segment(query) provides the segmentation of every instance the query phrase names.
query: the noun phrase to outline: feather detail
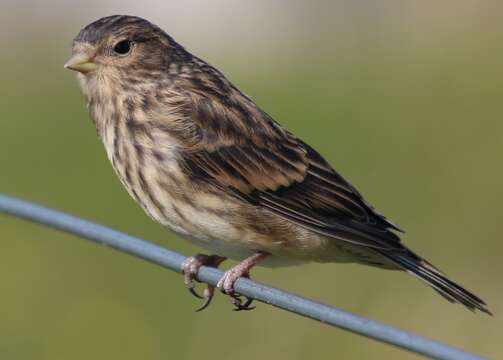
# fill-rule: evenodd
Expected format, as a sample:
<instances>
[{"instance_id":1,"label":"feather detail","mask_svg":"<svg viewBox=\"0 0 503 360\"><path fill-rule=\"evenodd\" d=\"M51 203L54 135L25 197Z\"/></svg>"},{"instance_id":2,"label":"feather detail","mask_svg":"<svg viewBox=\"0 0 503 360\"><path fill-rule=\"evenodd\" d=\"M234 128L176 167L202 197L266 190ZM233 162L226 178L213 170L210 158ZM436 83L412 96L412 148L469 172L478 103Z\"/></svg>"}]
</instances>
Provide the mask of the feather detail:
<instances>
[{"instance_id":1,"label":"feather detail","mask_svg":"<svg viewBox=\"0 0 503 360\"><path fill-rule=\"evenodd\" d=\"M253 102L232 87L215 86L208 93L190 96L192 103L186 107L194 109L190 117L196 126L197 139L184 139L180 157L185 173L195 182L218 184L218 187L255 204L263 206L273 213L319 234L355 244L381 249L401 249L399 237L389 230L397 228L365 202L359 193L341 176L313 149L292 134L278 126L272 118L256 107Z\"/></svg>"},{"instance_id":2,"label":"feather detail","mask_svg":"<svg viewBox=\"0 0 503 360\"><path fill-rule=\"evenodd\" d=\"M417 277L425 282L450 302L456 302L462 304L471 310L479 310L488 314L493 315L487 308L484 301L472 293L453 281L427 261L421 258L409 250L401 252L393 252L377 251L383 256L400 268Z\"/></svg>"}]
</instances>

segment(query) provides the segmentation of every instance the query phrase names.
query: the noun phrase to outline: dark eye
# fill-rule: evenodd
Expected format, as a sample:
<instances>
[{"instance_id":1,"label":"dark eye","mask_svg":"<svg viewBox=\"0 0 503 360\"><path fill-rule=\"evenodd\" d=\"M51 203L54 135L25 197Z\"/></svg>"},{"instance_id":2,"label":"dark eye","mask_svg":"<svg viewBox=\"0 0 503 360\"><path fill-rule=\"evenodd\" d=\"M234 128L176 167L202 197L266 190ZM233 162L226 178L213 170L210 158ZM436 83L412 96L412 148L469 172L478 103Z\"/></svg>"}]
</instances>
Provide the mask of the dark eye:
<instances>
[{"instance_id":1,"label":"dark eye","mask_svg":"<svg viewBox=\"0 0 503 360\"><path fill-rule=\"evenodd\" d=\"M114 49L113 49L115 53L122 55L124 55L130 52L132 44L131 41L127 40L123 40L115 44Z\"/></svg>"}]
</instances>

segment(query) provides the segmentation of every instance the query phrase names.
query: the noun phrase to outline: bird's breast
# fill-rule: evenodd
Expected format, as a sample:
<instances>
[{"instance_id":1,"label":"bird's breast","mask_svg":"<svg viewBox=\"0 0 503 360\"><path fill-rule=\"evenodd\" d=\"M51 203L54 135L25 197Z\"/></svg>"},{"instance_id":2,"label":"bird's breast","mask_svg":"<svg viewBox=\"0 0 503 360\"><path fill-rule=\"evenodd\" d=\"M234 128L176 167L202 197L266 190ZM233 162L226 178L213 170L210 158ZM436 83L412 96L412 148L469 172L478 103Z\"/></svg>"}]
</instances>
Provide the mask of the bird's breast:
<instances>
[{"instance_id":1,"label":"bird's breast","mask_svg":"<svg viewBox=\"0 0 503 360\"><path fill-rule=\"evenodd\" d=\"M108 157L118 177L128 192L150 217L184 237L203 246L208 243L214 243L216 239L226 242L241 237L239 226L232 225L240 222L233 218L239 213L238 209L239 205L236 199L208 187L202 188L192 183L181 169L179 158L179 152L176 141L169 138L168 134L157 134L154 130L144 137L145 133L133 135L126 122L107 126L103 129L101 136ZM132 125L138 131L139 123Z\"/></svg>"}]
</instances>

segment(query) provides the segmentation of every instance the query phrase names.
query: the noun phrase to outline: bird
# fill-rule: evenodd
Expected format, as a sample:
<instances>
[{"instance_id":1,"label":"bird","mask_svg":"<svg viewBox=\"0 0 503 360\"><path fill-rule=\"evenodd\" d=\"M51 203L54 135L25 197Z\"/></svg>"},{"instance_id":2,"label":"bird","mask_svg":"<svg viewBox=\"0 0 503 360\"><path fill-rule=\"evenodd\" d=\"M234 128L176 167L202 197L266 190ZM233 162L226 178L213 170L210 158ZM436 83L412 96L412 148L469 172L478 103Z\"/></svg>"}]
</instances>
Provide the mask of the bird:
<instances>
[{"instance_id":1,"label":"bird","mask_svg":"<svg viewBox=\"0 0 503 360\"><path fill-rule=\"evenodd\" d=\"M214 67L191 53L159 27L140 17L124 15L114 15L101 18L82 28L73 41L72 55L63 67L75 71L88 111L114 170L126 190L151 218L184 239L208 251L210 255L201 253L187 258L182 267L184 285L195 295L204 300L198 311L209 306L216 289L208 284L202 296L195 291L198 270L203 266L217 267L228 258L239 263L226 271L215 287L228 296L235 310L250 310L252 300L235 292L234 284L241 277L250 277L250 271L256 265L270 267L289 266L312 262L325 263L358 263L384 269L404 271L422 280L450 302L459 303L471 310L491 314L485 302L463 287L404 245L399 236L402 230L381 214L313 148L277 122Z\"/></svg>"}]
</instances>

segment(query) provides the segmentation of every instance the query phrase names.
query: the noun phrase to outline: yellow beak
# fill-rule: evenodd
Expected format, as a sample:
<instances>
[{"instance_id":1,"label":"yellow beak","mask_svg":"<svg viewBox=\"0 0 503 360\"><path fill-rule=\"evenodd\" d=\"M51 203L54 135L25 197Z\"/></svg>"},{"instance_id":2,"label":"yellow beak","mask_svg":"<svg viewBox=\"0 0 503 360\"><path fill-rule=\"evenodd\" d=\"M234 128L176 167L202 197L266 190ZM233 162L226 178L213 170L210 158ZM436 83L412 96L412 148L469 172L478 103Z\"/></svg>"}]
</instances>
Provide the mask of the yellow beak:
<instances>
[{"instance_id":1,"label":"yellow beak","mask_svg":"<svg viewBox=\"0 0 503 360\"><path fill-rule=\"evenodd\" d=\"M92 57L85 53L76 53L65 63L64 68L69 69L83 73L86 73L94 70L97 68L97 64L92 61Z\"/></svg>"}]
</instances>

